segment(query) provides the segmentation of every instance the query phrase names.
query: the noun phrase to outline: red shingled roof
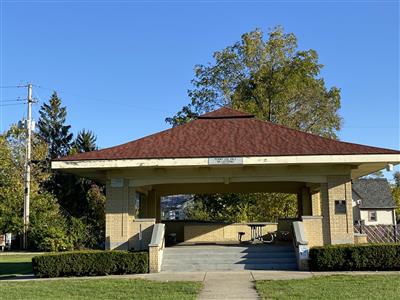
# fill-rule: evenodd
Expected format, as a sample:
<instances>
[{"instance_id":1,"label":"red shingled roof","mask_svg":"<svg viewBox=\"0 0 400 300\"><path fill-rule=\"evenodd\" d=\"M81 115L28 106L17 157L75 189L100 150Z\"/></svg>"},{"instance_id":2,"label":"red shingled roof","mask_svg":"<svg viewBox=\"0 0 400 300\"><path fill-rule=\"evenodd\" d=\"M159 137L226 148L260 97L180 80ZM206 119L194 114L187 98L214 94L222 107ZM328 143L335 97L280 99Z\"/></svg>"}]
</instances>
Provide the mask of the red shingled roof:
<instances>
[{"instance_id":1,"label":"red shingled roof","mask_svg":"<svg viewBox=\"0 0 400 300\"><path fill-rule=\"evenodd\" d=\"M380 154L400 154L400 151L380 148L338 141L303 132L269 122L255 119L252 115L225 107L201 116L197 120L121 145L96 151L78 154L60 158L60 160L100 160L123 159L168 158L222 157L259 156L284 156L307 155L323 155Z\"/></svg>"}]
</instances>

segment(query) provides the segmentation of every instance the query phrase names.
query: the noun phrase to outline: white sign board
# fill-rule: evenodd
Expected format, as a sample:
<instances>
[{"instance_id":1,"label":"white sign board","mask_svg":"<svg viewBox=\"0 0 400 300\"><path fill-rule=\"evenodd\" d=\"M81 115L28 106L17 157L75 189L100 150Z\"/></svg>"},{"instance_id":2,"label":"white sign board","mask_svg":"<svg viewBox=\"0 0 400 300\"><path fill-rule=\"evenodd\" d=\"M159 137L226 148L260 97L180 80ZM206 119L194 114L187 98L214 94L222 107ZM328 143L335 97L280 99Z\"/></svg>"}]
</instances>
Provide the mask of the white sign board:
<instances>
[{"instance_id":1,"label":"white sign board","mask_svg":"<svg viewBox=\"0 0 400 300\"><path fill-rule=\"evenodd\" d=\"M211 165L236 165L243 164L243 158L241 157L214 157L208 159L208 164Z\"/></svg>"},{"instance_id":2,"label":"white sign board","mask_svg":"<svg viewBox=\"0 0 400 300\"><path fill-rule=\"evenodd\" d=\"M111 187L114 188L122 188L123 186L123 178L111 178Z\"/></svg>"},{"instance_id":3,"label":"white sign board","mask_svg":"<svg viewBox=\"0 0 400 300\"><path fill-rule=\"evenodd\" d=\"M299 257L301 260L305 260L309 259L309 250L307 245L299 245Z\"/></svg>"}]
</instances>

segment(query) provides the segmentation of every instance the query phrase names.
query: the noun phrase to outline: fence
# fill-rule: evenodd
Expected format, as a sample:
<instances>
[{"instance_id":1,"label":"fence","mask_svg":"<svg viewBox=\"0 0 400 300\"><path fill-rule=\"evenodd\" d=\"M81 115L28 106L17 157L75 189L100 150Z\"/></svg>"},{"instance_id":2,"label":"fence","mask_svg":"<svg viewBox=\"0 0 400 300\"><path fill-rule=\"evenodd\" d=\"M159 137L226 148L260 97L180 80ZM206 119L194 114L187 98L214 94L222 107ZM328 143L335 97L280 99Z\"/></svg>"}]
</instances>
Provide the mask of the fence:
<instances>
[{"instance_id":1,"label":"fence","mask_svg":"<svg viewBox=\"0 0 400 300\"><path fill-rule=\"evenodd\" d=\"M395 243L400 242L400 225L354 225L354 233L367 234L367 239L369 243Z\"/></svg>"}]
</instances>

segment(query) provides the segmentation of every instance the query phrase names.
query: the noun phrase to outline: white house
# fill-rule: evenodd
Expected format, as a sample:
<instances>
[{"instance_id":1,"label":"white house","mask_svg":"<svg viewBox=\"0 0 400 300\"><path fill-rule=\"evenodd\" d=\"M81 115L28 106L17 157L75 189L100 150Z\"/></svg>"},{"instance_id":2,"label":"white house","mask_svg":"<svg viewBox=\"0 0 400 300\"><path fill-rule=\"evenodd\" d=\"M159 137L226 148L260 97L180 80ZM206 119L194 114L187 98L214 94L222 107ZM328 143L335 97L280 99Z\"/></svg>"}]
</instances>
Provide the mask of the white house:
<instances>
[{"instance_id":1,"label":"white house","mask_svg":"<svg viewBox=\"0 0 400 300\"><path fill-rule=\"evenodd\" d=\"M354 222L364 221L364 225L396 225L396 212L395 214L396 205L392 196L390 186L386 179L375 179L367 178L363 179L354 180L352 186L353 208L353 216Z\"/></svg>"}]
</instances>

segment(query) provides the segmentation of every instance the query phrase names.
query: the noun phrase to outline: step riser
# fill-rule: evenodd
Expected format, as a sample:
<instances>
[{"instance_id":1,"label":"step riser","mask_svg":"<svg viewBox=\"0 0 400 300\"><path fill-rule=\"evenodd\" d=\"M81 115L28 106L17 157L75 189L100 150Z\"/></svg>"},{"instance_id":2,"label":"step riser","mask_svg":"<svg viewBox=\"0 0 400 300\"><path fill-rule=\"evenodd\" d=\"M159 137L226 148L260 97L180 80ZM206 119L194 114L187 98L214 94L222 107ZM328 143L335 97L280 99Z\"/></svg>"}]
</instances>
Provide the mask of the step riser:
<instances>
[{"instance_id":1,"label":"step riser","mask_svg":"<svg viewBox=\"0 0 400 300\"><path fill-rule=\"evenodd\" d=\"M162 267L162 271L174 271L178 272L179 271L183 272L188 271L208 271L221 270L219 271L226 270L297 270L297 264L267 264L265 265L213 265L191 266L178 267L174 266L168 266Z\"/></svg>"},{"instance_id":2,"label":"step riser","mask_svg":"<svg viewBox=\"0 0 400 300\"><path fill-rule=\"evenodd\" d=\"M293 252L289 253L271 253L265 254L261 253L243 254L217 254L219 255L214 254L198 255L197 253L196 258L200 257L206 259L224 259L228 258L233 259L250 259L263 258L267 259L272 258L295 258L295 254ZM164 253L164 257L170 259L182 260L193 259L194 255L190 254L191 255L183 254L174 254Z\"/></svg>"},{"instance_id":3,"label":"step riser","mask_svg":"<svg viewBox=\"0 0 400 300\"><path fill-rule=\"evenodd\" d=\"M266 263L264 264L273 263L296 263L296 258L281 258L259 259L220 259L218 260L210 258L211 259L201 259L181 260L179 261L166 258L163 259L163 264L168 265L166 264L175 265L188 265L197 264L201 265L202 263L206 262L210 264L239 264L237 263L244 264L261 264Z\"/></svg>"},{"instance_id":4,"label":"step riser","mask_svg":"<svg viewBox=\"0 0 400 300\"><path fill-rule=\"evenodd\" d=\"M170 248L166 247L168 248L165 248L165 252L178 253L183 253L187 252L194 253L273 253L290 252L294 252L293 248L288 248L290 247L278 249L224 249L194 249L188 249Z\"/></svg>"}]
</instances>

